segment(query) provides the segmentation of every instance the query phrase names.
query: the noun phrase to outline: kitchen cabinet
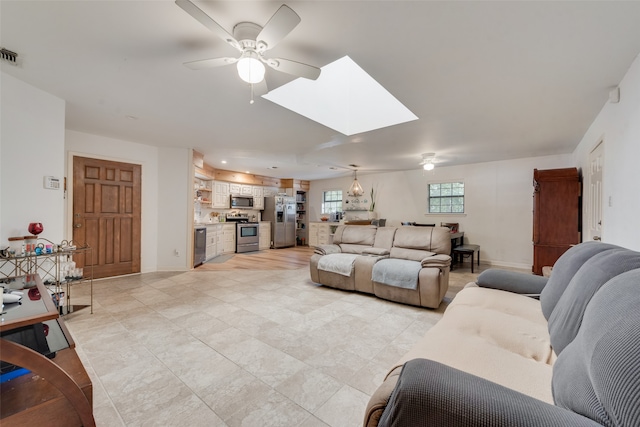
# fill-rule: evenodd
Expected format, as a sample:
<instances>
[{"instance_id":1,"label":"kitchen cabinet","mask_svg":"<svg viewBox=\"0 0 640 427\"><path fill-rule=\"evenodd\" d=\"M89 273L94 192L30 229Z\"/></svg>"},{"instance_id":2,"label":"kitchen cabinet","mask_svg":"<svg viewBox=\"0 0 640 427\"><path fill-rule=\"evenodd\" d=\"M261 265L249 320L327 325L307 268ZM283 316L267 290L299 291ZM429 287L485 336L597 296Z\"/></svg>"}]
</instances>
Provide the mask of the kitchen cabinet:
<instances>
[{"instance_id":1,"label":"kitchen cabinet","mask_svg":"<svg viewBox=\"0 0 640 427\"><path fill-rule=\"evenodd\" d=\"M220 255L223 253L224 249L224 232L223 225L219 223L216 232L216 256Z\"/></svg>"},{"instance_id":2,"label":"kitchen cabinet","mask_svg":"<svg viewBox=\"0 0 640 427\"><path fill-rule=\"evenodd\" d=\"M267 221L261 221L259 228L259 250L263 250L270 249L271 245L271 222Z\"/></svg>"},{"instance_id":3,"label":"kitchen cabinet","mask_svg":"<svg viewBox=\"0 0 640 427\"><path fill-rule=\"evenodd\" d=\"M236 247L236 224L223 224L223 253L227 254L228 253L235 253Z\"/></svg>"},{"instance_id":4,"label":"kitchen cabinet","mask_svg":"<svg viewBox=\"0 0 640 427\"><path fill-rule=\"evenodd\" d=\"M581 186L579 172L575 167L565 169L541 170L534 169L533 244L534 253L532 270L534 274L541 275L543 266L552 266L562 254L572 246L581 242L581 226L580 222L581 202Z\"/></svg>"},{"instance_id":5,"label":"kitchen cabinet","mask_svg":"<svg viewBox=\"0 0 640 427\"><path fill-rule=\"evenodd\" d=\"M206 259L207 261L214 258L218 255L217 248L217 234L219 226L218 224L212 224L206 226Z\"/></svg>"},{"instance_id":6,"label":"kitchen cabinet","mask_svg":"<svg viewBox=\"0 0 640 427\"><path fill-rule=\"evenodd\" d=\"M253 192L254 186L250 185L241 185L240 188L240 195L247 196L253 196Z\"/></svg>"},{"instance_id":7,"label":"kitchen cabinet","mask_svg":"<svg viewBox=\"0 0 640 427\"><path fill-rule=\"evenodd\" d=\"M254 209L259 210L263 210L264 208L264 196L263 187L259 186L253 186L252 189L252 194L254 201Z\"/></svg>"},{"instance_id":8,"label":"kitchen cabinet","mask_svg":"<svg viewBox=\"0 0 640 427\"><path fill-rule=\"evenodd\" d=\"M318 246L323 245L332 244L333 240L333 234L338 224L336 223L331 224L326 222L310 222L308 230L308 238L309 246Z\"/></svg>"},{"instance_id":9,"label":"kitchen cabinet","mask_svg":"<svg viewBox=\"0 0 640 427\"><path fill-rule=\"evenodd\" d=\"M230 206L230 186L228 182L213 181L213 195L212 208L217 208L228 209Z\"/></svg>"},{"instance_id":10,"label":"kitchen cabinet","mask_svg":"<svg viewBox=\"0 0 640 427\"><path fill-rule=\"evenodd\" d=\"M238 183L229 183L229 193L232 195L240 195L241 193L241 189L242 185Z\"/></svg>"}]
</instances>

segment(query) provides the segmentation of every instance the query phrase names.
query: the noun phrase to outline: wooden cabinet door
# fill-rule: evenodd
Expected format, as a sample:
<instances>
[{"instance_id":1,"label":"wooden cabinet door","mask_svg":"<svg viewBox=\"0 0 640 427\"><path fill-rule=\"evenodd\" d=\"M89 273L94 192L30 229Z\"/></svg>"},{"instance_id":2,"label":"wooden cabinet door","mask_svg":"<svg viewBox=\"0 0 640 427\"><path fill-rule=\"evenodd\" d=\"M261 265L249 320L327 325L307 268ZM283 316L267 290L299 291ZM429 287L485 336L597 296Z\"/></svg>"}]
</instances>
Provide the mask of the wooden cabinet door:
<instances>
[{"instance_id":1,"label":"wooden cabinet door","mask_svg":"<svg viewBox=\"0 0 640 427\"><path fill-rule=\"evenodd\" d=\"M73 157L73 240L79 244L88 244L92 249L92 260L84 260L82 255L75 260L79 268L93 264L93 278L100 278L140 272L141 249L141 166L132 164L79 157Z\"/></svg>"}]
</instances>

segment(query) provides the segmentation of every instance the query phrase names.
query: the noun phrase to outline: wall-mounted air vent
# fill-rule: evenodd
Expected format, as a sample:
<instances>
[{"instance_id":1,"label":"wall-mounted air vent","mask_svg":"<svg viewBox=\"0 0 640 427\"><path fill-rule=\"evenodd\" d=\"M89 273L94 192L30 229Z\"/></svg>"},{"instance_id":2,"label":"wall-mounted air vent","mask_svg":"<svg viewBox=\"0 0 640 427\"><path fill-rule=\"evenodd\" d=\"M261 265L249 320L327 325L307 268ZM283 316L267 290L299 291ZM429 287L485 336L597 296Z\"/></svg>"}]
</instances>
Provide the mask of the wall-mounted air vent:
<instances>
[{"instance_id":1,"label":"wall-mounted air vent","mask_svg":"<svg viewBox=\"0 0 640 427\"><path fill-rule=\"evenodd\" d=\"M17 61L18 54L7 49L3 48L0 49L1 60L9 62L15 65Z\"/></svg>"}]
</instances>

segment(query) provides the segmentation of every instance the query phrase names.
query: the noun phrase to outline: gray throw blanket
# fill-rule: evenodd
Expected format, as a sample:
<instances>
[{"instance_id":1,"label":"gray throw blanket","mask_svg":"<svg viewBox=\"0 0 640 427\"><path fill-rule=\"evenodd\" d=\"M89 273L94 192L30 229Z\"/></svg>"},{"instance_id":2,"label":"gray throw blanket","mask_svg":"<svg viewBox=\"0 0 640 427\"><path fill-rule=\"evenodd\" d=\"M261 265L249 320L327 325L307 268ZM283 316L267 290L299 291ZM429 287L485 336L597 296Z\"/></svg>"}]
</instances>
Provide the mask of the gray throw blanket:
<instances>
[{"instance_id":1,"label":"gray throw blanket","mask_svg":"<svg viewBox=\"0 0 640 427\"><path fill-rule=\"evenodd\" d=\"M417 289L418 281L418 276L422 266L420 262L401 259L388 258L379 261L373 266L372 281L392 286L408 289Z\"/></svg>"},{"instance_id":2,"label":"gray throw blanket","mask_svg":"<svg viewBox=\"0 0 640 427\"><path fill-rule=\"evenodd\" d=\"M335 273L349 277L351 274L353 267L354 260L360 255L354 254L348 254L340 253L338 254L329 254L321 257L318 262L318 270L326 271Z\"/></svg>"}]
</instances>

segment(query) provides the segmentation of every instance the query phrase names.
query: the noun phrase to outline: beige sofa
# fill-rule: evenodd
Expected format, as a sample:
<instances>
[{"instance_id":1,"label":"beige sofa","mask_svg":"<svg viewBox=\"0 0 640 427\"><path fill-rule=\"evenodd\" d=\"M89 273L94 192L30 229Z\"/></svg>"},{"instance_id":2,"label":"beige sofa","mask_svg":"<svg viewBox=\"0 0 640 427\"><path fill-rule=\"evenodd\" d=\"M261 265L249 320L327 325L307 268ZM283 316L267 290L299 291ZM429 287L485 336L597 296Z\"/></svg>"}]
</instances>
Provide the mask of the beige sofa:
<instances>
[{"instance_id":1,"label":"beige sofa","mask_svg":"<svg viewBox=\"0 0 640 427\"><path fill-rule=\"evenodd\" d=\"M336 228L333 238L333 244L316 247L310 263L310 274L313 281L329 287L372 294L384 299L411 305L434 308L439 306L448 288L451 244L449 229L441 227L386 227L342 225Z\"/></svg>"},{"instance_id":2,"label":"beige sofa","mask_svg":"<svg viewBox=\"0 0 640 427\"><path fill-rule=\"evenodd\" d=\"M384 381L371 397L364 418L364 427L445 426L587 426L594 425L623 426L640 425L640 331L640 318L637 309L640 298L640 253L598 242L586 242L571 248L556 263L550 278L497 270L486 270L454 298L439 321L391 368ZM539 293L539 299L530 296Z\"/></svg>"}]
</instances>

